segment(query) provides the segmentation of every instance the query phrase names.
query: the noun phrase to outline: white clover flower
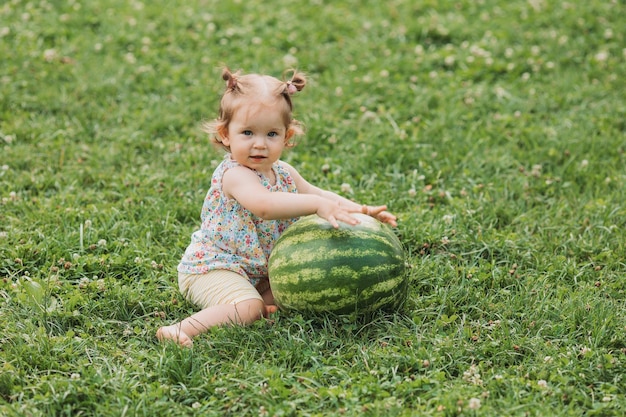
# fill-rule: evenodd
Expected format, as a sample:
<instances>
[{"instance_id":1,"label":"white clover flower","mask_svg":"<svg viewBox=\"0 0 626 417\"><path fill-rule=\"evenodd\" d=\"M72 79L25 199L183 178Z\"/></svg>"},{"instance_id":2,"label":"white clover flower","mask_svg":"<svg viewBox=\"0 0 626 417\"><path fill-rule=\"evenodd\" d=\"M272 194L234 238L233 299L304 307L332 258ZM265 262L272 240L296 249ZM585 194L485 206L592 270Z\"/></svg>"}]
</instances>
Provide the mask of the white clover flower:
<instances>
[{"instance_id":1,"label":"white clover flower","mask_svg":"<svg viewBox=\"0 0 626 417\"><path fill-rule=\"evenodd\" d=\"M97 244L99 246L103 247L107 245L107 241L104 239L100 239Z\"/></svg>"},{"instance_id":2,"label":"white clover flower","mask_svg":"<svg viewBox=\"0 0 626 417\"><path fill-rule=\"evenodd\" d=\"M468 405L468 408L472 410L476 410L480 408L481 407L481 403L480 399L476 398L470 398Z\"/></svg>"},{"instance_id":3,"label":"white clover flower","mask_svg":"<svg viewBox=\"0 0 626 417\"><path fill-rule=\"evenodd\" d=\"M598 62L603 62L607 60L609 56L609 53L606 51L599 51L601 52L596 53L594 57Z\"/></svg>"},{"instance_id":4,"label":"white clover flower","mask_svg":"<svg viewBox=\"0 0 626 417\"><path fill-rule=\"evenodd\" d=\"M350 184L346 183L342 183L340 188L343 193L353 193L353 190Z\"/></svg>"},{"instance_id":5,"label":"white clover flower","mask_svg":"<svg viewBox=\"0 0 626 417\"><path fill-rule=\"evenodd\" d=\"M73 380L77 380L81 378L81 374L79 373L72 373L70 376L71 379Z\"/></svg>"},{"instance_id":6,"label":"white clover flower","mask_svg":"<svg viewBox=\"0 0 626 417\"><path fill-rule=\"evenodd\" d=\"M546 389L548 386L547 381L542 379L543 380L538 380L537 383L538 387L543 388L541 389Z\"/></svg>"},{"instance_id":7,"label":"white clover flower","mask_svg":"<svg viewBox=\"0 0 626 417\"><path fill-rule=\"evenodd\" d=\"M293 67L297 65L298 64L298 60L295 56L291 54L288 54L283 57L283 63L288 67Z\"/></svg>"},{"instance_id":8,"label":"white clover flower","mask_svg":"<svg viewBox=\"0 0 626 417\"><path fill-rule=\"evenodd\" d=\"M43 55L44 59L48 62L50 62L57 58L57 53L55 49L45 49Z\"/></svg>"}]
</instances>

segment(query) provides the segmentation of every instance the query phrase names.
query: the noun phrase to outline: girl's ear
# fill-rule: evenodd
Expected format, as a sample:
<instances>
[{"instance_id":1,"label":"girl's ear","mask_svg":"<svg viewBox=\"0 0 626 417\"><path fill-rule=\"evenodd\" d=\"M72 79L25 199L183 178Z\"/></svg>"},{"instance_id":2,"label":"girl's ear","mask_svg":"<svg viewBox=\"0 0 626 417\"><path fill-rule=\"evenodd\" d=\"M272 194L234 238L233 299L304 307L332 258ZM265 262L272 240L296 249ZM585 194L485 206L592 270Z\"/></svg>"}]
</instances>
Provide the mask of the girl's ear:
<instances>
[{"instance_id":1,"label":"girl's ear","mask_svg":"<svg viewBox=\"0 0 626 417\"><path fill-rule=\"evenodd\" d=\"M228 129L225 125L221 125L217 127L217 134L219 138L220 142L222 142L225 146L229 146Z\"/></svg>"},{"instance_id":2,"label":"girl's ear","mask_svg":"<svg viewBox=\"0 0 626 417\"><path fill-rule=\"evenodd\" d=\"M285 143L289 142L289 140L293 137L296 132L294 131L296 130L291 127L289 128L288 128L285 134Z\"/></svg>"}]
</instances>

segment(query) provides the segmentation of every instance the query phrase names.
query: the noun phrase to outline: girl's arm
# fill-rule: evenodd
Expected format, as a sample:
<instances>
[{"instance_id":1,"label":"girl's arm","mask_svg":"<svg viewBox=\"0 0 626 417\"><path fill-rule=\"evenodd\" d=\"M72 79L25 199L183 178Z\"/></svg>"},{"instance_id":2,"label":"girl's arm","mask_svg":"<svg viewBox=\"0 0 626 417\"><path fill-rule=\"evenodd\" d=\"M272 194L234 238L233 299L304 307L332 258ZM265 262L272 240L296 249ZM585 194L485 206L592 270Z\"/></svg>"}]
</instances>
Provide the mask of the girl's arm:
<instances>
[{"instance_id":1,"label":"girl's arm","mask_svg":"<svg viewBox=\"0 0 626 417\"><path fill-rule=\"evenodd\" d=\"M386 211L387 209L386 205L374 206L362 205L347 199L337 194L330 191L321 189L311 184L302 177L294 167L282 161L281 162L291 174L296 184L299 193L318 195L326 199L336 202L350 212L359 212L373 217L394 227L397 227L396 216Z\"/></svg>"},{"instance_id":2,"label":"girl's arm","mask_svg":"<svg viewBox=\"0 0 626 417\"><path fill-rule=\"evenodd\" d=\"M312 214L316 214L330 222L334 227L338 227L338 221L354 225L358 223L357 219L349 214L354 211L361 211L360 206L356 205L356 210L352 206L348 207L342 206L339 201L335 201L313 193L298 193L270 192L260 183L256 174L248 168L242 167L233 167L224 174L222 182L222 189L227 197L236 199L243 207L249 210L255 215L264 219L283 219L297 217Z\"/></svg>"},{"instance_id":3,"label":"girl's arm","mask_svg":"<svg viewBox=\"0 0 626 417\"><path fill-rule=\"evenodd\" d=\"M321 189L309 183L292 167L285 163L285 167L289 170L296 184L299 193L270 192L259 182L256 173L244 167L236 167L226 171L223 177L222 188L227 197L236 199L242 206L263 219L283 219L315 214L327 220L335 227L339 227L338 221L353 225L357 224L359 220L350 214L357 212L367 214L391 225L396 226L396 217L390 213L386 211L386 206L368 206L358 204L329 191Z\"/></svg>"}]
</instances>

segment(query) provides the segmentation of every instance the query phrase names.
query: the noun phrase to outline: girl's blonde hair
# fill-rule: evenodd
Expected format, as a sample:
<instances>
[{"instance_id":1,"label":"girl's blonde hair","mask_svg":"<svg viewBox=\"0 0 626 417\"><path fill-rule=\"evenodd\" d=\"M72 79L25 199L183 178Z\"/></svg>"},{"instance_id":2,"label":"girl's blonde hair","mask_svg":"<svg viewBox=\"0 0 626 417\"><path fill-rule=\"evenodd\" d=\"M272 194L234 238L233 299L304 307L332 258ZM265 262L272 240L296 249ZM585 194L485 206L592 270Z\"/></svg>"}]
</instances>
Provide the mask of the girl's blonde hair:
<instances>
[{"instance_id":1,"label":"girl's blonde hair","mask_svg":"<svg viewBox=\"0 0 626 417\"><path fill-rule=\"evenodd\" d=\"M303 134L303 128L300 122L292 117L293 107L291 95L305 87L306 81L305 75L292 69L287 71L282 75L286 80L288 75L290 76L286 82L270 76L255 74L240 75L239 71L233 73L226 67L222 73L222 77L226 84L226 88L221 100L218 118L203 124L203 130L208 133L212 143L217 146L229 151L229 148L222 143L222 139L227 135L229 124L235 112L245 106L274 106L281 111L286 129L286 146L291 147L295 145L290 139L295 136Z\"/></svg>"}]
</instances>

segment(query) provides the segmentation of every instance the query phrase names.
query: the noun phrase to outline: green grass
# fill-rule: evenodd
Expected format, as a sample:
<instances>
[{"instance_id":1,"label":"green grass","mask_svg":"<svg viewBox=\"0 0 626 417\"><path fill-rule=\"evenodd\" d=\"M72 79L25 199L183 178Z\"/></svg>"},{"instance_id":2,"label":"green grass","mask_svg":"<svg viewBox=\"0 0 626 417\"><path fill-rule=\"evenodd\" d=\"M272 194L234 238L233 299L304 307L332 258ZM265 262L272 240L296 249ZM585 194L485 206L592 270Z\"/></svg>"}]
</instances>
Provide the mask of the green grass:
<instances>
[{"instance_id":1,"label":"green grass","mask_svg":"<svg viewBox=\"0 0 626 417\"><path fill-rule=\"evenodd\" d=\"M0 5L0 364L0 414L10 416L156 416L210 415L295 416L361 415L612 416L626 413L626 291L626 183L626 64L626 8L621 1L300 1L41 1L8 0ZM195 310L178 294L174 270L195 227L213 168L219 158L199 129L203 120L214 118L222 85L219 69L226 63L234 69L278 75L292 65L308 73L312 82L296 99L296 116L306 124L308 134L285 157L314 183L339 192L348 183L356 201L387 204L400 218L398 233L409 254L411 286L408 306L399 314L357 323L284 314L246 328L217 328L198 338L192 350L157 343L153 335L160 325L177 321Z\"/></svg>"}]
</instances>

